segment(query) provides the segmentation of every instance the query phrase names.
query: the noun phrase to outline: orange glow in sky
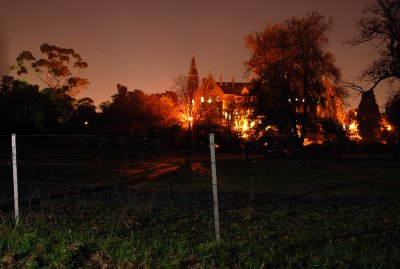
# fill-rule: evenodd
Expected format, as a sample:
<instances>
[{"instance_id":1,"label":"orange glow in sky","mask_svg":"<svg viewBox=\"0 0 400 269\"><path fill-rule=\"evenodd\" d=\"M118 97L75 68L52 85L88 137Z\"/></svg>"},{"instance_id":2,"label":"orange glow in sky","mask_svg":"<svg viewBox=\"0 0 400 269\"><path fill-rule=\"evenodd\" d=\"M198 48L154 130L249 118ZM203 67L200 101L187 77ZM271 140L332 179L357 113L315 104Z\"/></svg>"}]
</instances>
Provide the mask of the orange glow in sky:
<instances>
[{"instance_id":1,"label":"orange glow in sky","mask_svg":"<svg viewBox=\"0 0 400 269\"><path fill-rule=\"evenodd\" d=\"M243 62L249 58L249 54L244 45L244 36L253 32L263 30L267 24L280 23L293 16L300 17L311 11L317 11L326 16L334 18L335 26L330 36L330 50L335 56L337 65L341 68L344 78L353 81L370 62L374 56L373 48L369 46L351 48L343 45L344 40L355 33L355 20L360 17L365 6L374 0L339 0L335 1L317 0L290 0L276 1L256 0L220 1L204 0L200 1L160 0L139 1L123 0L111 1L107 0L89 1L76 0L66 1L42 0L1 0L0 8L0 74L17 75L8 71L8 67L14 63L19 52L27 49L39 58L39 46L45 42L62 47L75 49L90 66L82 75L89 79L90 85L79 97L91 97L97 105L104 101L110 100L116 89L117 83L125 85L131 90L140 89L148 93L170 91L173 84L173 78L181 74L187 75L191 56L194 49L200 77L206 77L210 72L216 77L223 76L224 80L229 81L234 77L236 81L247 81L243 76L245 69ZM387 96L385 89L379 88L376 92L378 103L382 106ZM358 105L360 98L352 96L347 101L354 108ZM26 79L31 83L36 83L31 77Z\"/></svg>"}]
</instances>

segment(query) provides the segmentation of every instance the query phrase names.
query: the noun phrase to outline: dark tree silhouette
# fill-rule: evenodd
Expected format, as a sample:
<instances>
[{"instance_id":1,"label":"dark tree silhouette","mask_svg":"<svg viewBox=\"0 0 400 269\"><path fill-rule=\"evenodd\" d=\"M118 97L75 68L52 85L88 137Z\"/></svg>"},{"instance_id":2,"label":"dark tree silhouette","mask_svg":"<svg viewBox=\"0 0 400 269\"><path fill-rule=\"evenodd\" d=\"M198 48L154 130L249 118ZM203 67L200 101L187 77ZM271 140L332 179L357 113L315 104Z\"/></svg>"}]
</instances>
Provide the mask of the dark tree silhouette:
<instances>
[{"instance_id":1,"label":"dark tree silhouette","mask_svg":"<svg viewBox=\"0 0 400 269\"><path fill-rule=\"evenodd\" d=\"M358 107L357 119L359 128L359 132L364 142L376 142L379 134L380 128L380 123L381 119L378 105L376 101L375 95L373 90L370 90L363 93L361 99L360 103Z\"/></svg>"},{"instance_id":2,"label":"dark tree silhouette","mask_svg":"<svg viewBox=\"0 0 400 269\"><path fill-rule=\"evenodd\" d=\"M112 101L103 103L100 106L102 112L101 117L103 128L106 132L143 134L147 132L149 128L157 124L160 119L155 113L149 102L148 97L144 92L140 90L128 91L126 86L119 84L118 83L117 88L118 93L112 96Z\"/></svg>"},{"instance_id":3,"label":"dark tree silhouette","mask_svg":"<svg viewBox=\"0 0 400 269\"><path fill-rule=\"evenodd\" d=\"M93 100L90 98L86 97L78 100L76 102L74 111L73 111L69 120L66 124L67 130L72 133L92 133L96 130L98 122L98 115L96 111L96 107Z\"/></svg>"},{"instance_id":4,"label":"dark tree silhouette","mask_svg":"<svg viewBox=\"0 0 400 269\"><path fill-rule=\"evenodd\" d=\"M3 76L1 77L0 88L0 94L5 95L6 95L12 92L14 80L15 79L11 76Z\"/></svg>"},{"instance_id":5,"label":"dark tree silhouette","mask_svg":"<svg viewBox=\"0 0 400 269\"><path fill-rule=\"evenodd\" d=\"M52 102L56 107L58 111L58 120L60 123L64 123L68 121L70 118L74 110L74 105L75 99L66 93L63 89L58 89L46 88L41 91L41 93L45 96L52 101Z\"/></svg>"},{"instance_id":6,"label":"dark tree silhouette","mask_svg":"<svg viewBox=\"0 0 400 269\"><path fill-rule=\"evenodd\" d=\"M23 133L30 133L53 132L56 130L59 125L59 114L58 110L51 99L39 92L39 87L36 85L31 85L23 81L13 79L9 77L3 78L1 86L0 103L0 118L1 132L8 134L12 132ZM12 86L10 90L10 82Z\"/></svg>"},{"instance_id":7,"label":"dark tree silhouette","mask_svg":"<svg viewBox=\"0 0 400 269\"><path fill-rule=\"evenodd\" d=\"M392 124L395 131L399 132L400 124L400 92L397 92L397 93L390 97L387 103L386 102L385 110L387 117L388 121Z\"/></svg>"},{"instance_id":8,"label":"dark tree silhouette","mask_svg":"<svg viewBox=\"0 0 400 269\"><path fill-rule=\"evenodd\" d=\"M376 0L374 4L366 7L364 13L369 16L359 20L357 26L358 34L348 41L346 42L355 46L364 43L369 43L374 45L377 49L379 53L379 58L374 61L363 73L363 78L372 83L371 90L372 90L382 81L388 79L400 79L400 0ZM353 85L356 88L360 89L360 87Z\"/></svg>"}]
</instances>

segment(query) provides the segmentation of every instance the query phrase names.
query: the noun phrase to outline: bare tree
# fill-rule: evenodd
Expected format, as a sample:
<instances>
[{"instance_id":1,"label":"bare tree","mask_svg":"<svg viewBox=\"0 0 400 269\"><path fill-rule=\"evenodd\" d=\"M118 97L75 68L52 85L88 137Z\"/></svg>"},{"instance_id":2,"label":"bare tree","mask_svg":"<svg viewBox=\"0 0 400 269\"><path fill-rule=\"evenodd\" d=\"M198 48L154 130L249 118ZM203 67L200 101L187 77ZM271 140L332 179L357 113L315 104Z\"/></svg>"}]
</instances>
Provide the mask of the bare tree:
<instances>
[{"instance_id":1,"label":"bare tree","mask_svg":"<svg viewBox=\"0 0 400 269\"><path fill-rule=\"evenodd\" d=\"M174 83L173 88L178 95L179 101L182 106L182 110L181 112L186 122L190 127L192 123L197 117L195 105L195 100L198 94L199 89L195 87L190 87L188 77L184 75L180 75L174 78Z\"/></svg>"},{"instance_id":2,"label":"bare tree","mask_svg":"<svg viewBox=\"0 0 400 269\"><path fill-rule=\"evenodd\" d=\"M396 80L400 80L400 0L376 0L374 4L366 7L363 13L368 15L368 17L361 18L357 24L357 34L345 43L355 46L365 43L370 43L378 50L379 56L370 66L365 69L362 75L362 78L373 84L369 89L365 90L354 84L353 85L349 84L350 88L356 89L357 91L362 92L375 89L376 86L381 82L388 79Z\"/></svg>"}]
</instances>

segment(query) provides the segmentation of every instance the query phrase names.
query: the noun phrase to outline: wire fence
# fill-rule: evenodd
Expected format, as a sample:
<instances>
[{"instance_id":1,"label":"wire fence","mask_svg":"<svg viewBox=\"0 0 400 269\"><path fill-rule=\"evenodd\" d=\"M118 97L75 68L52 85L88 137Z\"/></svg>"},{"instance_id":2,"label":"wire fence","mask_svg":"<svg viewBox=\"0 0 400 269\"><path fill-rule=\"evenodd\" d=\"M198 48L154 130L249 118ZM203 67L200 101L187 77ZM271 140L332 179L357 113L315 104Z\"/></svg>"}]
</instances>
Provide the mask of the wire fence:
<instances>
[{"instance_id":1,"label":"wire fence","mask_svg":"<svg viewBox=\"0 0 400 269\"><path fill-rule=\"evenodd\" d=\"M63 136L19 135L17 139L18 202L17 217L24 221L40 220L48 222L61 223L88 222L98 225L102 223L113 223L118 226L123 225L161 225L205 214L207 222L212 226L213 195L211 189L210 151L199 151L194 154L190 151L168 146L168 137L110 136ZM16 212L13 179L13 160L10 136L1 136L0 167L0 213L3 218L12 218Z\"/></svg>"},{"instance_id":2,"label":"wire fence","mask_svg":"<svg viewBox=\"0 0 400 269\"><path fill-rule=\"evenodd\" d=\"M212 187L218 185L218 198L221 221L221 240L236 240L238 229L246 227L255 230L259 227L275 223L291 225L294 220L305 223L304 216L312 220L318 214L327 219L330 212L342 207L347 217L353 215L353 209L357 208L363 218L368 217L370 208L389 204L393 207L398 207L396 178L400 175L398 160L365 164L359 161L349 164L348 160L340 162L313 160L304 160L292 155L267 158L261 154L245 156L241 153L223 153L217 150L216 163L219 184L212 183L211 159L209 149L194 151L172 146L169 137L117 136L17 135L16 143L18 176L19 220L26 223L43 222L58 226L77 227L84 224L96 229L154 229L174 233L183 227L190 231L190 236L202 236L214 241L215 235L213 202L215 203ZM11 136L0 136L0 220L14 218L13 166ZM382 169L388 172L379 182ZM391 184L392 188L386 188L382 181ZM364 211L359 210L363 205L368 205ZM172 225L179 228L169 230Z\"/></svg>"}]
</instances>

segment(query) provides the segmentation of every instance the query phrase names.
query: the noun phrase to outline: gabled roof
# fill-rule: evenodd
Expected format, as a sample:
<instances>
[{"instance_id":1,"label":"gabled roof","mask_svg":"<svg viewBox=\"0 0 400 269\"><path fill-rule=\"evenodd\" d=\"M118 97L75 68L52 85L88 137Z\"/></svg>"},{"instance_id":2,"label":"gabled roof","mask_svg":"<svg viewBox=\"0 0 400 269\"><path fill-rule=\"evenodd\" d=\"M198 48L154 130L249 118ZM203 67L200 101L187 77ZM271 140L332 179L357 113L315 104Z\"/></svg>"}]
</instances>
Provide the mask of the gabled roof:
<instances>
[{"instance_id":1,"label":"gabled roof","mask_svg":"<svg viewBox=\"0 0 400 269\"><path fill-rule=\"evenodd\" d=\"M204 91L209 91L209 94L219 95L223 95L224 93L220 87L219 86L219 82L218 84L210 74L207 78L203 78L203 82L202 86Z\"/></svg>"},{"instance_id":2,"label":"gabled roof","mask_svg":"<svg viewBox=\"0 0 400 269\"><path fill-rule=\"evenodd\" d=\"M249 94L252 88L252 84L251 83L237 82L222 82L222 84L219 84L219 85L222 90L224 94L234 94L238 95Z\"/></svg>"}]
</instances>

